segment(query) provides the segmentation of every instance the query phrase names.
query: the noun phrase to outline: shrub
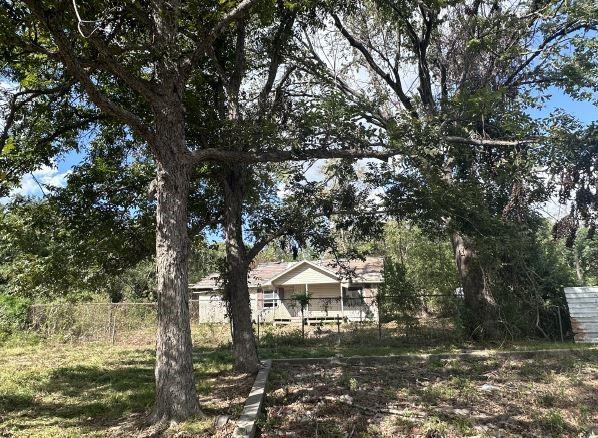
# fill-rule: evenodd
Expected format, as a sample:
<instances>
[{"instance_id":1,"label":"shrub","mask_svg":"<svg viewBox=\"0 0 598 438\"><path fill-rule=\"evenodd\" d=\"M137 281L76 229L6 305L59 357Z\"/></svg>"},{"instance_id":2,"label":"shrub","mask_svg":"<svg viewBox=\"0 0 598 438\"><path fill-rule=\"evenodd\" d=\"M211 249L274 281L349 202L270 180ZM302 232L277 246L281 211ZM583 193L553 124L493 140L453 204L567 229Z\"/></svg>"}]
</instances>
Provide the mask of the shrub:
<instances>
[{"instance_id":1,"label":"shrub","mask_svg":"<svg viewBox=\"0 0 598 438\"><path fill-rule=\"evenodd\" d=\"M383 273L384 281L380 286L378 293L378 300L380 316L380 321L385 322L394 321L406 327L411 327L417 325L417 315L422 307L422 302L414 288L407 278L404 264L394 262L390 259L386 259L384 265L384 269Z\"/></svg>"},{"instance_id":2,"label":"shrub","mask_svg":"<svg viewBox=\"0 0 598 438\"><path fill-rule=\"evenodd\" d=\"M27 322L28 311L30 304L29 300L5 294L0 294L0 335L7 334L11 334L16 331L24 329Z\"/></svg>"}]
</instances>

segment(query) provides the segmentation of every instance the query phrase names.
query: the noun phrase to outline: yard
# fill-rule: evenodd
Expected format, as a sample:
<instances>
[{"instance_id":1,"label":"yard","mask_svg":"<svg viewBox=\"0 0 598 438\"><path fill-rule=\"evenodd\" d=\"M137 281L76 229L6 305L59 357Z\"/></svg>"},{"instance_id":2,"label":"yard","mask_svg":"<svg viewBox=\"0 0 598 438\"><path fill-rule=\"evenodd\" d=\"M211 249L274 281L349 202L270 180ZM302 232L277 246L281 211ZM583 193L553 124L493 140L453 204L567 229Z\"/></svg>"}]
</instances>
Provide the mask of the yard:
<instances>
[{"instance_id":1,"label":"yard","mask_svg":"<svg viewBox=\"0 0 598 438\"><path fill-rule=\"evenodd\" d=\"M480 431L520 434L527 430L540 434L576 434L597 423L598 351L581 345L532 342L502 345L502 349L579 348L579 352L559 359L511 360L495 358L469 360L413 361L401 362L395 358L368 362L363 365L275 362L269 381L266 415L261 424L263 436L275 436L289 432L305 436L392 436L426 434L457 435ZM30 334L7 340L0 348L0 436L147 436L156 431L145 426L144 419L154 401L152 329L147 329L119 333L113 346L110 341L72 341L73 336L56 335L43 339ZM366 355L394 355L408 353L458 352L462 348L489 348L468 343L445 330L441 339L433 329L420 330L420 338L407 338L392 327L384 327L382 340L376 327L346 325L339 336L335 327L309 327L304 340L298 327L261 327L261 358L321 357ZM228 325L196 325L192 327L195 352L195 367L204 418L169 428L165 435L210 437L230 435L253 382L253 376L233 374L229 350L230 334ZM222 415L231 419L222 426L216 427L215 420ZM480 388L487 383L493 386L486 392Z\"/></svg>"},{"instance_id":2,"label":"yard","mask_svg":"<svg viewBox=\"0 0 598 438\"><path fill-rule=\"evenodd\" d=\"M262 423L262 437L285 436L290 433L300 436L340 437L455 436L474 435L489 436L585 436L591 428L598 426L598 349L586 349L559 356L540 356L532 359L508 358L491 354L487 357L445 359L441 360L369 359L359 363L334 362L320 363L277 362L270 375L265 418Z\"/></svg>"},{"instance_id":3,"label":"yard","mask_svg":"<svg viewBox=\"0 0 598 438\"><path fill-rule=\"evenodd\" d=\"M154 350L146 348L110 346L94 343L82 344L40 344L22 347L0 347L0 436L136 436L156 432L144 426L144 416L152 406L154 394L153 374ZM195 368L202 407L205 417L193 422L181 424L168 431L166 435L211 437L216 436L228 436L234 428L234 420L220 427L214 427L214 420L222 414L234 419L240 412L253 382L253 376L232 374L230 356L220 351L205 353L203 349L196 349Z\"/></svg>"}]
</instances>

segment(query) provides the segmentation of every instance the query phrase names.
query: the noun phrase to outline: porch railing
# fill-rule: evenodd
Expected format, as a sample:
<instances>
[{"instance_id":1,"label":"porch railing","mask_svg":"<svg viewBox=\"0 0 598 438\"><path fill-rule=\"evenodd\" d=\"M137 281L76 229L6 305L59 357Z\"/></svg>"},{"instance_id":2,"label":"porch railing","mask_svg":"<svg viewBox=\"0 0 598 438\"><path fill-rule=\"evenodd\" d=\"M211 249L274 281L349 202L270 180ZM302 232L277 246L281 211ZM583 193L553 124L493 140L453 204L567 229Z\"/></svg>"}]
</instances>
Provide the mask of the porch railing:
<instances>
[{"instance_id":1,"label":"porch railing","mask_svg":"<svg viewBox=\"0 0 598 438\"><path fill-rule=\"evenodd\" d=\"M334 320L338 318L348 319L354 321L360 321L375 320L377 316L377 306L373 299L364 298L350 299L342 299L340 297L318 298L310 298L309 302L304 308L302 313L300 303L295 299L280 299L268 302L258 303L257 308L263 322L289 322L299 320L303 317L309 321L319 321Z\"/></svg>"}]
</instances>

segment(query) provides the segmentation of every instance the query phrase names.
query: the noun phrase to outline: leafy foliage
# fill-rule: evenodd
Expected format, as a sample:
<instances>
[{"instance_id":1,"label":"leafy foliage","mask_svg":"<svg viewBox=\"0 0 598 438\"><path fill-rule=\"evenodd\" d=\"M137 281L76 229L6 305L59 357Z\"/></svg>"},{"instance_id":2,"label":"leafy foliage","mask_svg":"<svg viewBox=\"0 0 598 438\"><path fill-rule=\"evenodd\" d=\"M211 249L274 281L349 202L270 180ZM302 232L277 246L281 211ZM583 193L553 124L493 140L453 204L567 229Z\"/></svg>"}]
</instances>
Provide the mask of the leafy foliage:
<instances>
[{"instance_id":1,"label":"leafy foliage","mask_svg":"<svg viewBox=\"0 0 598 438\"><path fill-rule=\"evenodd\" d=\"M113 222L73 223L78 217L64 214L54 202L48 199L36 200L18 198L3 207L0 223L0 251L1 261L0 270L4 292L40 301L46 301L59 298L67 298L72 300L89 299L94 295L105 296L107 292L116 301L121 299L120 278L129 268L150 255L141 245L148 230L131 223Z\"/></svg>"},{"instance_id":2,"label":"leafy foliage","mask_svg":"<svg viewBox=\"0 0 598 438\"><path fill-rule=\"evenodd\" d=\"M0 293L0 338L1 338L14 332L24 329L26 325L30 301L24 298Z\"/></svg>"},{"instance_id":3,"label":"leafy foliage","mask_svg":"<svg viewBox=\"0 0 598 438\"><path fill-rule=\"evenodd\" d=\"M580 274L577 279L582 285L591 286L598 286L598 240L595 236L591 237L590 229L586 228L582 228L578 233L575 245L568 256L569 265Z\"/></svg>"},{"instance_id":4,"label":"leafy foliage","mask_svg":"<svg viewBox=\"0 0 598 438\"><path fill-rule=\"evenodd\" d=\"M417 324L417 318L422 306L422 302L415 289L407 279L406 267L400 263L394 262L390 259L385 259L383 274L385 280L380 286L378 292L378 297L379 313L381 322L395 321L409 328Z\"/></svg>"},{"instance_id":5,"label":"leafy foliage","mask_svg":"<svg viewBox=\"0 0 598 438\"><path fill-rule=\"evenodd\" d=\"M564 333L567 334L566 302L563 288L575 284L574 272L567 263L567 252L561 243L552 241L549 234L549 224L541 223L535 228L523 229L517 226L501 224L497 226L495 233L479 239L477 243L487 280L500 309L502 323L506 328L507 335L516 338L524 336L542 336L556 339L560 337L557 314L559 310L565 322Z\"/></svg>"}]
</instances>

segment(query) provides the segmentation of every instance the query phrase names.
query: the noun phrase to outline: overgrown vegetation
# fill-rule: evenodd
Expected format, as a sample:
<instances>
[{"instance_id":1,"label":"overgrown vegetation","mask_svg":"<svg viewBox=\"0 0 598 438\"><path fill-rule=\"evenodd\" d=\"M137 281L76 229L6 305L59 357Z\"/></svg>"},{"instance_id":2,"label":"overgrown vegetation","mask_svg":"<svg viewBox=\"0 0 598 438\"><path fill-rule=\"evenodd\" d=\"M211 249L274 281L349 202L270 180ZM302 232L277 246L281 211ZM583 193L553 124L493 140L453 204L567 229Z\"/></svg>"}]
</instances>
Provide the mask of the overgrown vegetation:
<instances>
[{"instance_id":1,"label":"overgrown vegetation","mask_svg":"<svg viewBox=\"0 0 598 438\"><path fill-rule=\"evenodd\" d=\"M399 240L413 232L412 261L395 248L369 248L388 257L385 313L395 320L413 326L414 313L450 314L458 306L458 325L469 338L483 341L532 336L556 338L555 316L564 310L562 285L596 280L591 239L598 221L598 124L575 119L576 104L549 113L551 94L555 91L577 102L596 100L598 64L596 58L597 9L591 0L498 3L493 0L441 2L431 0L221 1L190 2L157 0L144 4L103 0L66 4L50 0L0 0L0 195L13 197L0 213L0 294L37 301L156 300L157 316L154 423L184 420L200 413L195 387L188 302L190 273L199 276L217 266L222 275L236 369L255 373L259 367L247 282L248 269L266 247L277 243L296 258L299 253L330 254L340 261L362 255L350 243L369 244L379 236L386 221L396 220ZM557 196L570 212L554 224L552 235L574 250L567 255L547 239L538 206ZM63 188L43 187L33 173L69 155L78 157ZM31 175L44 199L25 199L13 194L25 176ZM18 330L21 305L6 301L6 330ZM217 257L205 243L217 233L225 240ZM557 432L564 424L556 413L546 414ZM310 179L310 169L321 159L330 160ZM464 299L453 306L455 285ZM323 429L333 435L340 432L328 422ZM576 243L582 224L588 233ZM441 423L441 416L431 416L430 423Z\"/></svg>"},{"instance_id":2,"label":"overgrown vegetation","mask_svg":"<svg viewBox=\"0 0 598 438\"><path fill-rule=\"evenodd\" d=\"M27 328L29 310L31 302L23 297L16 296L0 293L0 343L2 342L3 338L13 334L16 332L23 331Z\"/></svg>"},{"instance_id":3,"label":"overgrown vegetation","mask_svg":"<svg viewBox=\"0 0 598 438\"><path fill-rule=\"evenodd\" d=\"M381 322L395 321L409 329L418 324L417 319L420 313L422 305L422 298L418 295L413 286L407 279L405 266L386 258L383 273L384 283L379 287L377 300L379 316Z\"/></svg>"}]
</instances>

